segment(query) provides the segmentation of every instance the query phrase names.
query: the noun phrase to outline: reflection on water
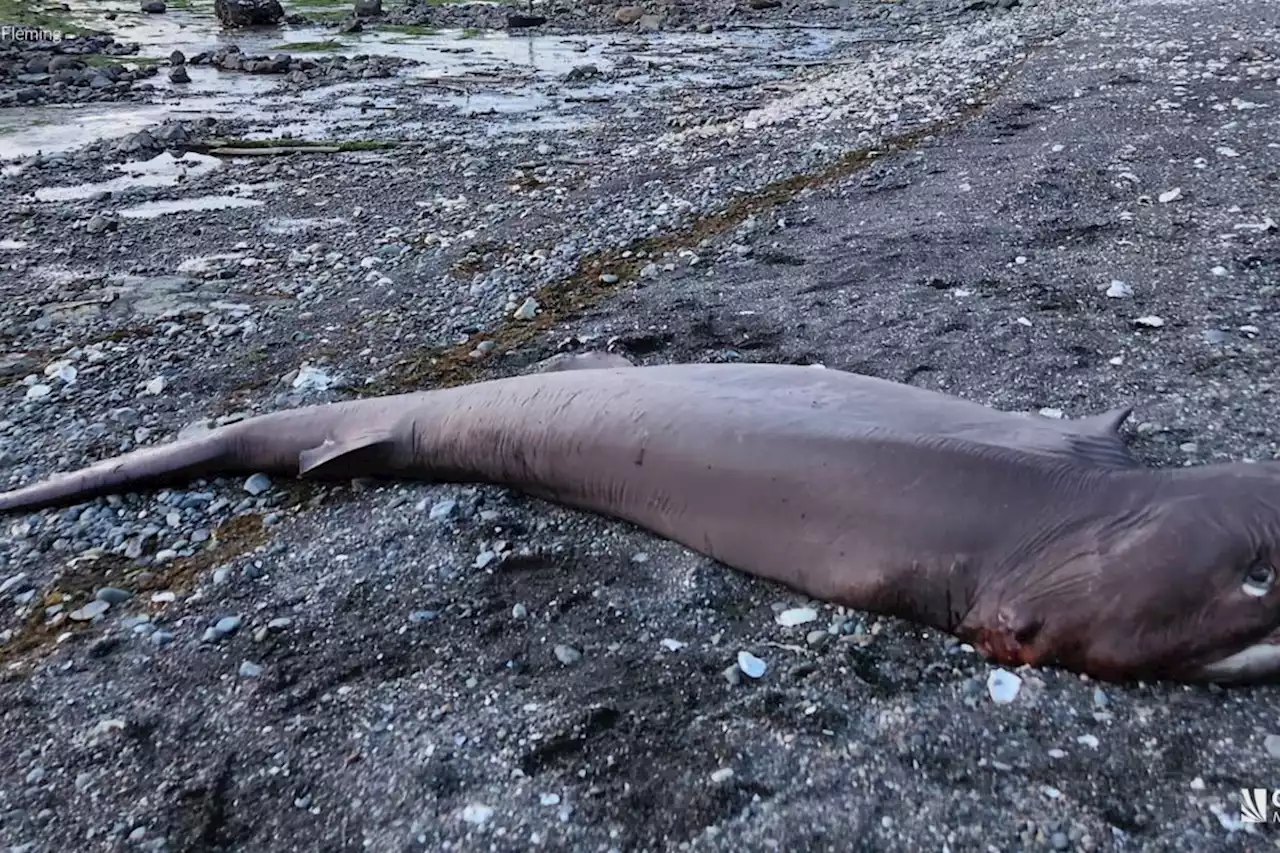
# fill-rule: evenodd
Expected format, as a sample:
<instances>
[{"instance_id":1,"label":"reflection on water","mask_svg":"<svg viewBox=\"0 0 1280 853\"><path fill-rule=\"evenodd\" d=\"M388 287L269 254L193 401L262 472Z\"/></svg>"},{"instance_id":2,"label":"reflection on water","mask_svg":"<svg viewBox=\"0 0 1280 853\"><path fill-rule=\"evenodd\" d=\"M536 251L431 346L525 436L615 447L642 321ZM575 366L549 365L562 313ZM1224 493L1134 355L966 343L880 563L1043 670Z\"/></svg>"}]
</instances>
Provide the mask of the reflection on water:
<instances>
[{"instance_id":1,"label":"reflection on water","mask_svg":"<svg viewBox=\"0 0 1280 853\"><path fill-rule=\"evenodd\" d=\"M189 152L180 158L164 152L146 161L132 161L110 166L113 170L125 172L121 177L102 182L37 188L35 195L38 201L63 201L89 198L103 192L116 193L137 187L154 187L173 186L189 178L197 177L221 166L221 162L216 158Z\"/></svg>"},{"instance_id":2,"label":"reflection on water","mask_svg":"<svg viewBox=\"0 0 1280 853\"><path fill-rule=\"evenodd\" d=\"M261 206L264 202L258 199L224 195L210 195L182 199L147 202L118 210L120 216L130 218L152 218L166 214L182 212L207 211L231 208Z\"/></svg>"},{"instance_id":3,"label":"reflection on water","mask_svg":"<svg viewBox=\"0 0 1280 853\"><path fill-rule=\"evenodd\" d=\"M175 49L189 56L233 45L250 55L292 52L300 56L369 54L405 58L421 63L390 79L367 80L298 91L283 88L281 76L226 72L205 66L189 66L191 83L171 84L163 67L148 81L160 91L161 103L146 105L110 103L73 106L8 108L0 112L0 161L76 149L96 140L119 138L173 118L240 117L265 128L249 137L292 135L314 138L362 138L375 128L379 135L408 139L438 136L441 118L457 117L485 118L465 125L465 134L480 135L589 128L598 113L584 103L676 87L697 88L732 79L776 79L787 74L774 60L805 60L831 53L856 34L819 30L792 32L738 29L710 33L599 34L588 37L451 30L416 35L397 29L376 29L354 34L337 34L328 26L287 26L224 31L210 11L173 8L161 16L141 13L135 0L68 0L74 18L84 25L115 32L120 41L141 44L140 57L164 60ZM564 74L587 64L602 72L619 71L621 78L565 87ZM290 45L334 43L324 51L300 51ZM306 4L289 6L289 12L308 13ZM399 109L410 119L395 120Z\"/></svg>"}]
</instances>

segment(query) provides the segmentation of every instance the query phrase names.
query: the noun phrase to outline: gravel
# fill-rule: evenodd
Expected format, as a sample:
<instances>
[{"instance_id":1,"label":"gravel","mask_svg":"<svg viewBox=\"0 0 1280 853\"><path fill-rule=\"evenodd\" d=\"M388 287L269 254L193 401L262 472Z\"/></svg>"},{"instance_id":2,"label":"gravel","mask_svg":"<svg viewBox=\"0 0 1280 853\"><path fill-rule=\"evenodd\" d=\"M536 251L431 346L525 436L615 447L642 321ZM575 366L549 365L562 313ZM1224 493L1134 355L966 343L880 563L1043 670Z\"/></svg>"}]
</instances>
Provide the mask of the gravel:
<instances>
[{"instance_id":1,"label":"gravel","mask_svg":"<svg viewBox=\"0 0 1280 853\"><path fill-rule=\"evenodd\" d=\"M195 115L6 164L0 206L0 484L12 484L264 411L519 372L560 351L609 347L638 362L774 360L850 369L963 395L1001 408L1079 416L1134 402L1133 448L1153 465L1274 457L1275 204L1276 10L1259 0L995 4L908 0L890 4L690 4L633 12L603 5L552 11L531 38L570 33L563 70L479 59L442 87L407 62L321 62L323 76L249 48L222 54L228 74L281 87L283 117ZM1274 768L1274 690L1095 684L1052 669L1000 674L967 647L913 626L795 597L629 528L493 488L402 483L288 484L247 472L0 522L0 747L14 769L0 783L0 847L7 849L519 849L1248 850L1265 839L1239 820L1239 789L1268 785ZM405 142L388 150L201 160L211 140L275 133L294 118L309 132ZM41 103L146 102L164 70L102 88L14 82L4 46L0 97L34 88ZM386 20L440 28L506 24L505 7L424 3L387 9ZM142 211L212 198L245 203L147 218ZM113 184L129 161L168 181ZM183 49L195 87L214 59ZM991 678L1019 686L1011 702L992 701ZM438 45L482 52L489 42L447 36ZM72 39L23 60L75 54Z\"/></svg>"}]
</instances>

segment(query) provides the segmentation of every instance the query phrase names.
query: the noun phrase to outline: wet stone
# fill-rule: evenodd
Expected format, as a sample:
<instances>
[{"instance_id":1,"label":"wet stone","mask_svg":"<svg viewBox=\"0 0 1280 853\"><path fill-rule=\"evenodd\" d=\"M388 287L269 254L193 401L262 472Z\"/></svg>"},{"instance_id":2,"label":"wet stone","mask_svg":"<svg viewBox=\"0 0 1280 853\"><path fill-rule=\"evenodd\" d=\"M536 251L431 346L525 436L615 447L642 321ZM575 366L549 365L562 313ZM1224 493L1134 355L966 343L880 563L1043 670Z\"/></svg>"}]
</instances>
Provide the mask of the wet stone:
<instances>
[{"instance_id":1,"label":"wet stone","mask_svg":"<svg viewBox=\"0 0 1280 853\"><path fill-rule=\"evenodd\" d=\"M99 601L105 602L110 605L121 604L133 597L133 593L126 590L114 587L101 587L95 594L95 599Z\"/></svg>"}]
</instances>

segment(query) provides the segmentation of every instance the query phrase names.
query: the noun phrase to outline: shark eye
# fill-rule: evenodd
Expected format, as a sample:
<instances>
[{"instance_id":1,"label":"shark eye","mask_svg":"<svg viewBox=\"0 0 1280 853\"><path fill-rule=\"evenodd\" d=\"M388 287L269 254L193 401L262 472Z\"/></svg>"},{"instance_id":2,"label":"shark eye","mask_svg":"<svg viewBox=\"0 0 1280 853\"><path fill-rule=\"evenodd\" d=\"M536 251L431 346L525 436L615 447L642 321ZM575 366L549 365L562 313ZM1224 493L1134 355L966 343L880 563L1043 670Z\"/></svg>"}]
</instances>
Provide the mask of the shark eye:
<instances>
[{"instance_id":1,"label":"shark eye","mask_svg":"<svg viewBox=\"0 0 1280 853\"><path fill-rule=\"evenodd\" d=\"M1262 597L1270 591L1276 580L1276 570L1268 563L1259 562L1254 564L1249 570L1242 585L1242 592L1252 597Z\"/></svg>"}]
</instances>

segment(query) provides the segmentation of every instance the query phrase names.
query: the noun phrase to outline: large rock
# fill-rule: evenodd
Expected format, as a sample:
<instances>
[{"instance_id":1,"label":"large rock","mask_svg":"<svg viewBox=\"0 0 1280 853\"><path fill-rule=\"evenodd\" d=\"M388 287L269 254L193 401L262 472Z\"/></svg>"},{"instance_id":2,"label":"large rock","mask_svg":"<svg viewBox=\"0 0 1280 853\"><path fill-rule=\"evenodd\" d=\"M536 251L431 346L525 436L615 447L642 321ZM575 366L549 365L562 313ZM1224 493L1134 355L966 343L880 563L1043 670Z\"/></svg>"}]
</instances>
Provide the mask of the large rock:
<instances>
[{"instance_id":1,"label":"large rock","mask_svg":"<svg viewBox=\"0 0 1280 853\"><path fill-rule=\"evenodd\" d=\"M382 0L355 0L353 10L354 15L358 18L361 17L379 17L383 16Z\"/></svg>"},{"instance_id":2,"label":"large rock","mask_svg":"<svg viewBox=\"0 0 1280 853\"><path fill-rule=\"evenodd\" d=\"M278 0L214 0L214 11L224 27L232 28L239 27L271 25L277 24L284 16L284 11Z\"/></svg>"}]
</instances>

